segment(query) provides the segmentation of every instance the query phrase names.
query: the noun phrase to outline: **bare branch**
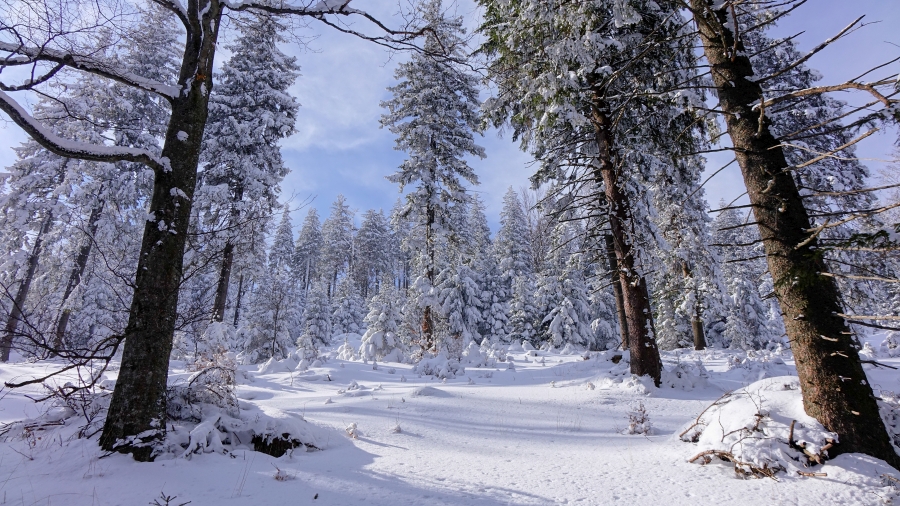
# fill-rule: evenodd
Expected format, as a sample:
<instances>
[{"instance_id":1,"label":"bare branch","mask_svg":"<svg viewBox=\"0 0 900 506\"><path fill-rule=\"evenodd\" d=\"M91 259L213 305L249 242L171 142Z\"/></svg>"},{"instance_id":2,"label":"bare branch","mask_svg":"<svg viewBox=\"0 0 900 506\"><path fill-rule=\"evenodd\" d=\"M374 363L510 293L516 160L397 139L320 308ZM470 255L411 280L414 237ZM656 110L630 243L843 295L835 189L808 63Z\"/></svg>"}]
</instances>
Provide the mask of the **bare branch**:
<instances>
[{"instance_id":1,"label":"bare branch","mask_svg":"<svg viewBox=\"0 0 900 506\"><path fill-rule=\"evenodd\" d=\"M844 35L865 17L864 15L858 18L847 26L836 35L817 46L804 56L786 67L775 73L758 80L757 83L761 83L771 79L773 79L786 73L804 63L817 53Z\"/></svg>"}]
</instances>

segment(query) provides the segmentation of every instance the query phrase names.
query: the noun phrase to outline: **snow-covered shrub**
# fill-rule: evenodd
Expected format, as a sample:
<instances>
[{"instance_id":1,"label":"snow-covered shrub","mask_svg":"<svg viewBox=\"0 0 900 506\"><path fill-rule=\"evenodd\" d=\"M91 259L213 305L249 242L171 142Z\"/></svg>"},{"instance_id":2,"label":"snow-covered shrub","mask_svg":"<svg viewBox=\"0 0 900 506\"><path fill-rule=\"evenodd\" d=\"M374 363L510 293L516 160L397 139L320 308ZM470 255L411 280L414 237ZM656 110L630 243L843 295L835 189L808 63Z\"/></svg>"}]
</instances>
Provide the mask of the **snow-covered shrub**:
<instances>
[{"instance_id":1,"label":"snow-covered shrub","mask_svg":"<svg viewBox=\"0 0 900 506\"><path fill-rule=\"evenodd\" d=\"M413 371L425 375L434 376L441 379L451 379L465 372L465 370L458 360L449 358L443 351L436 356L431 358L424 358L414 367Z\"/></svg>"},{"instance_id":2,"label":"snow-covered shrub","mask_svg":"<svg viewBox=\"0 0 900 506\"><path fill-rule=\"evenodd\" d=\"M635 435L649 435L652 431L652 427L648 413L643 403L639 402L627 413L629 423L628 427L624 430L624 434Z\"/></svg>"},{"instance_id":3,"label":"snow-covered shrub","mask_svg":"<svg viewBox=\"0 0 900 506\"><path fill-rule=\"evenodd\" d=\"M348 361L352 361L358 359L356 351L354 347L349 343L348 339L345 338L344 342L338 347L336 351L338 359Z\"/></svg>"},{"instance_id":4,"label":"snow-covered shrub","mask_svg":"<svg viewBox=\"0 0 900 506\"><path fill-rule=\"evenodd\" d=\"M167 414L171 420L189 421L200 422L203 418L203 414L211 408L222 411L231 416L236 416L239 411L237 398L234 391L236 384L236 368L233 362L225 362L220 365L213 365L195 372L183 382L177 382L169 386L167 390Z\"/></svg>"}]
</instances>

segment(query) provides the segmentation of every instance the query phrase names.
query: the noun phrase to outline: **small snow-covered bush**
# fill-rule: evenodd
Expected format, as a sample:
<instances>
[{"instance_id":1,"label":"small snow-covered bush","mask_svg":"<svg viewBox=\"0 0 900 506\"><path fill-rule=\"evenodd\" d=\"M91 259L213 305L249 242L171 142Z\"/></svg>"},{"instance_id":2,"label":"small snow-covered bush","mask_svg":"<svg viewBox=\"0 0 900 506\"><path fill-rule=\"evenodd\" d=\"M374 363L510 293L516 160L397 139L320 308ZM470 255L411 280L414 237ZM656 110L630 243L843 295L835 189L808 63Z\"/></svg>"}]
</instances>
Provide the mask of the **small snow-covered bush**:
<instances>
[{"instance_id":1,"label":"small snow-covered bush","mask_svg":"<svg viewBox=\"0 0 900 506\"><path fill-rule=\"evenodd\" d=\"M336 349L337 355L338 360L350 361L357 360L358 358L356 351L353 346L349 344L349 342L346 338L343 343Z\"/></svg>"},{"instance_id":2,"label":"small snow-covered bush","mask_svg":"<svg viewBox=\"0 0 900 506\"><path fill-rule=\"evenodd\" d=\"M458 360L448 358L445 352L441 351L436 357L423 359L414 367L413 371L418 372L424 375L434 376L440 379L450 379L455 378L458 374L463 374L465 370Z\"/></svg>"},{"instance_id":3,"label":"small snow-covered bush","mask_svg":"<svg viewBox=\"0 0 900 506\"><path fill-rule=\"evenodd\" d=\"M634 435L647 435L651 434L652 430L649 414L642 402L638 402L628 413L629 425L624 431L625 434Z\"/></svg>"},{"instance_id":4,"label":"small snow-covered bush","mask_svg":"<svg viewBox=\"0 0 900 506\"><path fill-rule=\"evenodd\" d=\"M236 383L236 370L234 364L225 363L221 365L214 365L193 373L184 383L177 383L170 386L167 391L167 413L171 420L200 422L203 417L203 412L211 407L222 409L231 416L237 416L238 410L238 401L234 390Z\"/></svg>"}]
</instances>

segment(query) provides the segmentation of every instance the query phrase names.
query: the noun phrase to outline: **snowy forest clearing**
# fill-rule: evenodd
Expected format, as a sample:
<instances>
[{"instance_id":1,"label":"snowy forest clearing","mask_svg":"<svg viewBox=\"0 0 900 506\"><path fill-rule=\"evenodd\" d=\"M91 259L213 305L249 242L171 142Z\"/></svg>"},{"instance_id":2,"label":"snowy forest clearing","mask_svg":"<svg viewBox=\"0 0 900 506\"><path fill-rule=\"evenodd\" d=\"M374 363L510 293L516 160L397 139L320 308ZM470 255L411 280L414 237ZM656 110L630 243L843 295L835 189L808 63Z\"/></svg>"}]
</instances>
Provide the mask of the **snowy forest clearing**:
<instances>
[{"instance_id":1,"label":"snowy forest clearing","mask_svg":"<svg viewBox=\"0 0 900 506\"><path fill-rule=\"evenodd\" d=\"M584 355L535 350L512 352L506 362L490 361L483 367L466 366L465 372L445 381L416 373L412 365L341 360L336 349L322 365L303 372L288 370L289 361L242 367L236 391L241 409L304 416L322 451L296 451L277 459L239 445L224 454L202 452L162 456L152 463L137 463L128 455L102 453L95 440L70 438L84 418L72 415L63 425L30 432L15 425L0 448L0 480L3 504L123 505L164 503L159 493L175 498L170 504L324 504L442 505L645 504L689 505L709 501L719 504L892 504L900 492L885 475L897 474L882 462L861 454L842 455L808 471L828 476L803 477L792 470L776 474L775 479L740 479L729 464L715 459L707 466L687 462L705 447L678 439L705 408L726 393L761 379L780 387L796 380L789 352L743 352L720 350L663 352L665 370L662 389L631 376L621 352L609 351ZM31 402L23 390L13 390L0 401L3 423L38 417L48 406ZM900 376L890 369L866 366L876 393L900 390ZM628 434L630 416L640 403L645 407L652 428L649 435ZM45 371L47 363L3 365L2 380ZM798 389L790 393L801 426L804 422ZM900 366L900 358L878 358L885 365ZM762 413L767 411L766 394L756 398ZM41 420L61 419L58 409ZM173 369L171 378L184 378L183 371Z\"/></svg>"}]
</instances>

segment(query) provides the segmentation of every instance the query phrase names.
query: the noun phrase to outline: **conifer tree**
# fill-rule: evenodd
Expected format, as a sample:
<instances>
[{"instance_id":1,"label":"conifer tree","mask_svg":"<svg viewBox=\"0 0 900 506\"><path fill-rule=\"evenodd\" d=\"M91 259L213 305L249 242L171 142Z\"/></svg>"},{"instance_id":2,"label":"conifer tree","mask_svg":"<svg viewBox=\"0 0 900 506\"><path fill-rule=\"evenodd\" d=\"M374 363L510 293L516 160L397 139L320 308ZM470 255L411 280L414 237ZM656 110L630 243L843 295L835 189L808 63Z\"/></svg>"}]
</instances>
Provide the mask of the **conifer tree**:
<instances>
[{"instance_id":1,"label":"conifer tree","mask_svg":"<svg viewBox=\"0 0 900 506\"><path fill-rule=\"evenodd\" d=\"M296 242L294 250L295 254L293 264L295 274L300 283L301 287L304 291L308 290L313 280L318 278L320 274L320 257L322 242L321 226L317 210L311 206L304 221Z\"/></svg>"},{"instance_id":2,"label":"conifer tree","mask_svg":"<svg viewBox=\"0 0 900 506\"><path fill-rule=\"evenodd\" d=\"M455 231L450 229L454 207L469 201L462 181L477 185L477 177L464 158L468 155L484 157L484 149L474 143L473 131L479 128L477 79L454 62L463 59L462 18L445 18L441 0L429 0L421 6L423 16L429 27L424 46L427 53L416 53L411 60L400 65L394 76L401 82L390 89L394 97L382 104L388 111L380 122L396 135L396 149L404 151L410 156L388 179L404 188L415 185L415 189L407 195L406 205L401 214L422 229L424 245L417 289L421 298L421 325L425 351L436 351L433 309L438 270L437 246Z\"/></svg>"},{"instance_id":3,"label":"conifer tree","mask_svg":"<svg viewBox=\"0 0 900 506\"><path fill-rule=\"evenodd\" d=\"M366 314L365 305L365 300L359 293L351 278L345 277L339 283L332 301L334 309L331 320L332 324L332 334L338 335L349 333L362 334L364 330L364 318Z\"/></svg>"},{"instance_id":4,"label":"conifer tree","mask_svg":"<svg viewBox=\"0 0 900 506\"><path fill-rule=\"evenodd\" d=\"M351 263L354 257L353 245L354 223L354 214L346 202L346 198L341 193L332 204L329 216L324 222L321 229L322 239L322 244L320 262L323 277L328 281L327 292L330 297L334 293L340 276L347 272L351 267Z\"/></svg>"},{"instance_id":5,"label":"conifer tree","mask_svg":"<svg viewBox=\"0 0 900 506\"><path fill-rule=\"evenodd\" d=\"M208 125L205 130L202 158L203 168L199 175L197 202L207 226L216 232L215 238L221 245L221 261L212 318L217 321L223 320L237 248L243 250L238 243L247 238L253 223L273 213L276 208L281 181L288 172L280 153L279 141L293 133L299 104L287 91L300 74L296 59L283 53L277 45L282 42L283 25L274 17L263 14L254 14L238 23L240 35L228 47L232 52L231 58L223 65L219 80L210 97Z\"/></svg>"},{"instance_id":6,"label":"conifer tree","mask_svg":"<svg viewBox=\"0 0 900 506\"><path fill-rule=\"evenodd\" d=\"M402 317L400 313L400 306L402 299L399 293L390 280L382 280L379 290L369 303L369 311L365 319L366 329L359 352L360 356L366 359L377 360L382 360L400 347L398 332Z\"/></svg>"},{"instance_id":7,"label":"conifer tree","mask_svg":"<svg viewBox=\"0 0 900 506\"><path fill-rule=\"evenodd\" d=\"M362 222L354 240L355 242L354 251L356 255L353 276L363 298L369 298L370 290L374 291L378 289L378 284L389 271L391 266L390 224L382 211L369 210L364 214Z\"/></svg>"},{"instance_id":8,"label":"conifer tree","mask_svg":"<svg viewBox=\"0 0 900 506\"><path fill-rule=\"evenodd\" d=\"M309 358L318 356L319 347L330 344L332 333L331 317L333 312L327 291L327 282L320 280L313 282L306 298L306 303L301 324L302 332L296 342L298 348Z\"/></svg>"},{"instance_id":9,"label":"conifer tree","mask_svg":"<svg viewBox=\"0 0 900 506\"><path fill-rule=\"evenodd\" d=\"M690 98L673 92L684 83L693 81L694 56L689 49L675 42L684 34L684 24L676 2L636 3L613 0L552 4L535 0L515 1L479 0L485 8L485 20L481 28L487 39L481 50L490 58L489 73L499 87L497 96L488 101L488 112L495 125L512 124L515 136L542 163L534 181L556 180L571 196L568 204L608 218L620 271L624 308L629 324L632 373L651 376L658 385L662 372L653 324L644 257L639 245L648 239L646 228L651 213L647 182L670 169L672 154L686 149L675 145L677 139L689 138L693 123ZM656 72L665 65L667 72Z\"/></svg>"}]
</instances>

